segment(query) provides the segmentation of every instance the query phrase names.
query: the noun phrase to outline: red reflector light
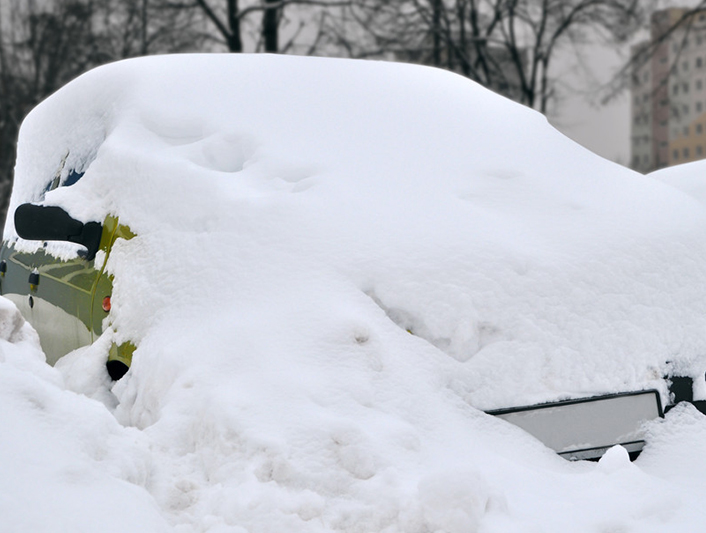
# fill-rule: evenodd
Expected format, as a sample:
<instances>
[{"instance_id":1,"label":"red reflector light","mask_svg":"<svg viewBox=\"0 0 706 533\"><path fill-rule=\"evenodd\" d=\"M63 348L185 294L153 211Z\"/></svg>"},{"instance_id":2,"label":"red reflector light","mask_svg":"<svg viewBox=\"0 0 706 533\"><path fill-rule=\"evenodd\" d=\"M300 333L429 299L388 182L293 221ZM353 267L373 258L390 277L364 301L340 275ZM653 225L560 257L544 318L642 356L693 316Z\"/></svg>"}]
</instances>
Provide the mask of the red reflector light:
<instances>
[{"instance_id":1,"label":"red reflector light","mask_svg":"<svg viewBox=\"0 0 706 533\"><path fill-rule=\"evenodd\" d=\"M105 312L109 312L111 309L111 297L109 296L105 296L102 302L102 308Z\"/></svg>"}]
</instances>

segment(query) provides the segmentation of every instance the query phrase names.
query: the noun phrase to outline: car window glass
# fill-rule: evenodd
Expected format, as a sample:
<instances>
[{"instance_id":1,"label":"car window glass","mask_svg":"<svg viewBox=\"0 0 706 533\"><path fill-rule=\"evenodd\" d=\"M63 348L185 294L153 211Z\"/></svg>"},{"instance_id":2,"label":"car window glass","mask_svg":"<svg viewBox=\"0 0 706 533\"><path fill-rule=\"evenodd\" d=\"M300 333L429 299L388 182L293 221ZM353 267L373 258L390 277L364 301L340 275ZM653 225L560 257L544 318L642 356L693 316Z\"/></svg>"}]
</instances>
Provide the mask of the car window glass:
<instances>
[{"instance_id":1,"label":"car window glass","mask_svg":"<svg viewBox=\"0 0 706 533\"><path fill-rule=\"evenodd\" d=\"M74 169L70 170L68 175L64 181L60 186L70 186L74 184L82 178L85 172L78 172Z\"/></svg>"},{"instance_id":2,"label":"car window glass","mask_svg":"<svg viewBox=\"0 0 706 533\"><path fill-rule=\"evenodd\" d=\"M80 180L83 176L85 172L78 172L72 169L69 172L67 176L62 183L59 175L55 176L50 182L48 182L44 190L44 194L57 188L60 186L69 186L73 185Z\"/></svg>"},{"instance_id":3,"label":"car window glass","mask_svg":"<svg viewBox=\"0 0 706 533\"><path fill-rule=\"evenodd\" d=\"M52 180L48 182L43 192L46 193L57 188L59 184L60 180L60 176L56 175Z\"/></svg>"}]
</instances>

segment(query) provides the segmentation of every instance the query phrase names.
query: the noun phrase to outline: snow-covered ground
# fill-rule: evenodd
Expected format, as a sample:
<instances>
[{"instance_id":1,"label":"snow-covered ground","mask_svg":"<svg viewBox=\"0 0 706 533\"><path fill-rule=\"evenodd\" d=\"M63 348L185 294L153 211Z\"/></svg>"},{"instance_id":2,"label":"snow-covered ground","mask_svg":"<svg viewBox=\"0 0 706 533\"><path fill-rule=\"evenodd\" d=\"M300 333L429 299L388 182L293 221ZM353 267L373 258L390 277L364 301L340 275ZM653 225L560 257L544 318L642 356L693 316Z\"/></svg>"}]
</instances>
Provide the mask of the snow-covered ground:
<instances>
[{"instance_id":1,"label":"snow-covered ground","mask_svg":"<svg viewBox=\"0 0 706 533\"><path fill-rule=\"evenodd\" d=\"M595 156L554 131L541 116L446 71L398 64L273 56L213 55L154 57L118 63L89 72L38 106L22 124L11 210L27 200L62 206L84 222L116 213L138 236L118 243L107 264L114 275L113 326L96 344L69 354L53 368L45 364L35 333L6 301L0 313L0 531L259 532L701 532L706 521L706 418L689 405L680 405L647 427L648 445L636 463L615 447L598 463L567 463L521 430L481 412L487 409L610 392L656 388L668 399L662 376L671 369L697 377L697 399L706 399L706 210L696 182L660 174L644 177ZM112 339L139 344L130 373L113 385L104 373L105 354ZM68 152L63 172L86 171L78 184L43 193ZM16 238L10 222L4 238ZM685 169L697 176L700 164Z\"/></svg>"}]
</instances>

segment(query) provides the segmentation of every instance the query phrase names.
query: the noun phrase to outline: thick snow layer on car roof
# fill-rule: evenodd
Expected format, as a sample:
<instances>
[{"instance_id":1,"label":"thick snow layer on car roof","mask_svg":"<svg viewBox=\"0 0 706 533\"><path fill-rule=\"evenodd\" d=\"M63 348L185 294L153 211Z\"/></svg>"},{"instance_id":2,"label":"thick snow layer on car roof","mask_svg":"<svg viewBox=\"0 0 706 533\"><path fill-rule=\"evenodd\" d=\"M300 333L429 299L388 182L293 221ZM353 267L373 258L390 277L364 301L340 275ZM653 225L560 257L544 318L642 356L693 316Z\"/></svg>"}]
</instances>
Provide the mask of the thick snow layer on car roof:
<instances>
[{"instance_id":1,"label":"thick snow layer on car roof","mask_svg":"<svg viewBox=\"0 0 706 533\"><path fill-rule=\"evenodd\" d=\"M21 130L11 209L28 200L62 206L84 222L116 214L138 237L117 243L107 265L115 277L112 329L89 351L94 362L112 338L138 343L132 370L109 391L98 364L86 363L86 350L72 354L59 363L68 387L104 401L123 425L139 427L154 457L146 480L128 480L146 489L168 522L189 531L472 531L526 531L529 524L545 524L548 531L636 528L646 532L655 512L671 525L703 515L687 498L615 452L598 465L569 465L518 430L477 410L654 387L666 394L661 377L670 369L700 377L706 369L706 214L701 203L677 188L602 160L559 134L540 115L446 71L401 64L271 56L199 55L143 58L109 65L84 75L39 105L26 119ZM692 415L684 409L653 429L658 445L647 465L660 475L659 448L679 447L665 428ZM76 184L44 192L57 173L65 180L72 171L85 173ZM144 452L138 445L125 451L131 458ZM4 237L15 238L11 220Z\"/></svg>"}]
</instances>

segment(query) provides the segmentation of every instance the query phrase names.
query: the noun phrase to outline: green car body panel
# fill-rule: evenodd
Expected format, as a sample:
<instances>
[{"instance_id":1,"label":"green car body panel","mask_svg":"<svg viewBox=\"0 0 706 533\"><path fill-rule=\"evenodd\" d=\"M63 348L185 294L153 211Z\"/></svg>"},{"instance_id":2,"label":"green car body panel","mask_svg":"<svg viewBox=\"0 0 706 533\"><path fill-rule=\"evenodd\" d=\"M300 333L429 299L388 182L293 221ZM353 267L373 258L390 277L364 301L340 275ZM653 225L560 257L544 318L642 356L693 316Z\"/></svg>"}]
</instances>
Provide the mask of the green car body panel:
<instances>
[{"instance_id":1,"label":"green car body panel","mask_svg":"<svg viewBox=\"0 0 706 533\"><path fill-rule=\"evenodd\" d=\"M37 331L48 362L53 364L66 353L95 341L103 332L103 323L109 312L104 309L104 298L112 296L112 277L105 270L106 263L116 239L131 239L134 235L128 227L120 224L117 217L109 216L103 222L99 250L104 252L91 261L78 256L69 260L61 260L42 249L32 253L27 253L16 250L12 242L5 241L0 252L0 264L3 270L0 274L0 294L14 302L27 320ZM109 368L112 360L124 364L124 372L130 366L134 345L129 342L112 346L109 353Z\"/></svg>"}]
</instances>

